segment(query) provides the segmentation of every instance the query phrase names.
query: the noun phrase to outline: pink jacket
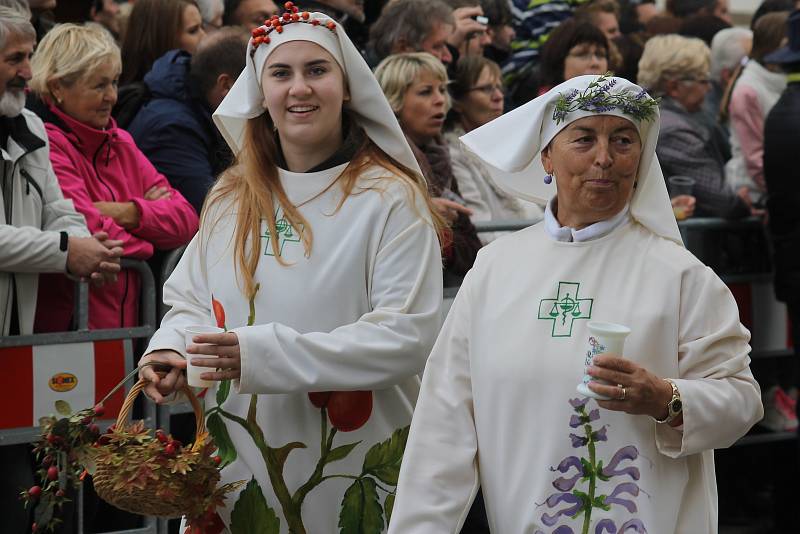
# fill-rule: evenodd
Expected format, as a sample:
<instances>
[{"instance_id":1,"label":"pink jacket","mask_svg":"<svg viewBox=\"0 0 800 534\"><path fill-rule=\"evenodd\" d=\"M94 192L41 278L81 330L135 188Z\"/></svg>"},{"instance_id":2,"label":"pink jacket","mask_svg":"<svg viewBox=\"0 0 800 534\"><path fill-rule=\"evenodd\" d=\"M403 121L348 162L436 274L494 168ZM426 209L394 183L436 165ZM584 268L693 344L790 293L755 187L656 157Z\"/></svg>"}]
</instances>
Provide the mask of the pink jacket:
<instances>
[{"instance_id":1,"label":"pink jacket","mask_svg":"<svg viewBox=\"0 0 800 534\"><path fill-rule=\"evenodd\" d=\"M198 218L196 212L180 193L169 185L168 180L153 167L126 131L117 128L113 118L107 130L98 130L76 120L51 105L43 117L50 143L50 159L64 196L73 200L76 209L85 216L88 228L92 233L106 231L110 238L123 241L125 257L143 260L150 258L156 249L172 249L188 243L198 229ZM93 329L134 326L138 324L139 278L136 273L122 272L116 283L110 283L90 290L89 327ZM35 332L67 331L73 314L74 283L62 275L44 275L40 280ZM141 214L139 227L128 231L118 225L112 218L102 215L92 203L97 201L134 202ZM144 200L144 193L154 186L169 187L172 196L156 201Z\"/></svg>"}]
</instances>

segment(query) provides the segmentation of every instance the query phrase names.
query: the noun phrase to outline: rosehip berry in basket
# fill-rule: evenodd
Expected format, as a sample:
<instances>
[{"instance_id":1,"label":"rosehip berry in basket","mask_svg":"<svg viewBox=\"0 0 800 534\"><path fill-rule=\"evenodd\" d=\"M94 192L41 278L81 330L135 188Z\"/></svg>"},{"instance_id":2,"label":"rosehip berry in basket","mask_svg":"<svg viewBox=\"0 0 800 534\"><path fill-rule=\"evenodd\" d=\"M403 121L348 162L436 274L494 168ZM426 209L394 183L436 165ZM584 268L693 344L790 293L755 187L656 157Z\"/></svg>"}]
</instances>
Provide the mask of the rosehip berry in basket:
<instances>
[{"instance_id":1,"label":"rosehip berry in basket","mask_svg":"<svg viewBox=\"0 0 800 534\"><path fill-rule=\"evenodd\" d=\"M88 429L91 434L97 437L100 433L99 427L95 424L90 424L92 425L89 425Z\"/></svg>"},{"instance_id":2,"label":"rosehip berry in basket","mask_svg":"<svg viewBox=\"0 0 800 534\"><path fill-rule=\"evenodd\" d=\"M32 498L34 499L38 499L41 495L42 490L40 486L36 485L34 485L28 491L28 495Z\"/></svg>"},{"instance_id":3,"label":"rosehip berry in basket","mask_svg":"<svg viewBox=\"0 0 800 534\"><path fill-rule=\"evenodd\" d=\"M59 474L59 469L55 466L50 466L47 471L47 475L46 475L48 480L53 481L57 479Z\"/></svg>"},{"instance_id":4,"label":"rosehip berry in basket","mask_svg":"<svg viewBox=\"0 0 800 534\"><path fill-rule=\"evenodd\" d=\"M213 459L214 464L218 466L221 464L222 460L223 459L219 456L214 456Z\"/></svg>"},{"instance_id":5,"label":"rosehip berry in basket","mask_svg":"<svg viewBox=\"0 0 800 534\"><path fill-rule=\"evenodd\" d=\"M367 421L371 415L373 399L371 391L352 391L350 392L333 392L327 404L328 414L331 424L338 430L344 432L354 431L362 427Z\"/></svg>"},{"instance_id":6,"label":"rosehip berry in basket","mask_svg":"<svg viewBox=\"0 0 800 534\"><path fill-rule=\"evenodd\" d=\"M56 497L63 498L65 495L65 493L63 489L60 489L55 492Z\"/></svg>"},{"instance_id":7,"label":"rosehip berry in basket","mask_svg":"<svg viewBox=\"0 0 800 534\"><path fill-rule=\"evenodd\" d=\"M98 404L94 406L93 410L96 416L98 417L102 417L105 413L105 408L103 404L102 403L98 403Z\"/></svg>"},{"instance_id":8,"label":"rosehip berry in basket","mask_svg":"<svg viewBox=\"0 0 800 534\"><path fill-rule=\"evenodd\" d=\"M326 407L331 396L331 392L312 392L308 394L310 402L317 408L322 408Z\"/></svg>"},{"instance_id":9,"label":"rosehip berry in basket","mask_svg":"<svg viewBox=\"0 0 800 534\"><path fill-rule=\"evenodd\" d=\"M42 467L49 467L51 463L52 465L53 459L52 455L47 455L43 458L42 463Z\"/></svg>"},{"instance_id":10,"label":"rosehip berry in basket","mask_svg":"<svg viewBox=\"0 0 800 534\"><path fill-rule=\"evenodd\" d=\"M169 456L174 456L176 452L176 448L174 444L170 443L166 445L165 449L165 453Z\"/></svg>"},{"instance_id":11,"label":"rosehip berry in basket","mask_svg":"<svg viewBox=\"0 0 800 534\"><path fill-rule=\"evenodd\" d=\"M163 444L167 442L168 440L166 433L162 430L160 429L156 431L155 435L158 441Z\"/></svg>"}]
</instances>

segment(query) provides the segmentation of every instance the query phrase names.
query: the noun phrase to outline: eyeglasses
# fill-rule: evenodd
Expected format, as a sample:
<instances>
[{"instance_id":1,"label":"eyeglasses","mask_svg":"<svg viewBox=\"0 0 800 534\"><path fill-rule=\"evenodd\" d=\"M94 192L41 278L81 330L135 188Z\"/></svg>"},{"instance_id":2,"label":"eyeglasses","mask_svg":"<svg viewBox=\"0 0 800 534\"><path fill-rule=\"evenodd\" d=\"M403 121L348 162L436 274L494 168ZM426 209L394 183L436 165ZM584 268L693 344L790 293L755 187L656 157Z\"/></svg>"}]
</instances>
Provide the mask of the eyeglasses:
<instances>
[{"instance_id":1,"label":"eyeglasses","mask_svg":"<svg viewBox=\"0 0 800 534\"><path fill-rule=\"evenodd\" d=\"M681 80L679 81L689 82L693 82L704 85L709 85L712 83L711 82L710 78L706 77L699 78L697 77L684 77L679 79Z\"/></svg>"},{"instance_id":2,"label":"eyeglasses","mask_svg":"<svg viewBox=\"0 0 800 534\"><path fill-rule=\"evenodd\" d=\"M468 90L468 92L477 91L483 92L486 96L490 97L494 95L495 91L499 91L501 95L505 95L505 89L503 85L498 83L499 84L487 84L479 86L474 87Z\"/></svg>"},{"instance_id":3,"label":"eyeglasses","mask_svg":"<svg viewBox=\"0 0 800 534\"><path fill-rule=\"evenodd\" d=\"M587 61L593 58L600 60L607 60L608 58L606 51L587 51L585 52L570 52L568 55L577 59Z\"/></svg>"}]
</instances>

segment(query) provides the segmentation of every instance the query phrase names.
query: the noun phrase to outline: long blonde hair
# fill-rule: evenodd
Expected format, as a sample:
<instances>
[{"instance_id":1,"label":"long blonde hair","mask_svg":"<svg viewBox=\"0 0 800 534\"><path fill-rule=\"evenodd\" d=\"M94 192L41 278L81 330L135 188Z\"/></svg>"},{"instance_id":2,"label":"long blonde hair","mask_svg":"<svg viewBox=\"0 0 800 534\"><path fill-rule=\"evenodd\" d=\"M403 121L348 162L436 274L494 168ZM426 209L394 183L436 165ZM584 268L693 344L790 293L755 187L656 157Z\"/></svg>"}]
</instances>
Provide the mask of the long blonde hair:
<instances>
[{"instance_id":1,"label":"long blonde hair","mask_svg":"<svg viewBox=\"0 0 800 534\"><path fill-rule=\"evenodd\" d=\"M201 229L220 220L208 221L210 208L221 201L231 199L236 207L236 219L233 242L237 277L247 298L254 297L256 290L255 274L261 255L261 220L266 220L273 255L281 265L288 265L281 257L276 220L275 200L282 209L284 217L301 238L306 256L311 254L314 233L308 221L289 199L278 175L278 150L271 120L267 112L247 121L242 148L234 165L222 174L218 184L206 198L201 217ZM428 213L419 216L429 218L441 241L442 229L446 225L432 204L425 180L420 174L396 161L364 134L364 141L337 180L344 194L337 208L337 212L349 196L354 194L358 180L364 170L377 166L386 169L389 175L399 180L406 186L410 201L415 206L414 197L419 194L426 204ZM352 128L358 128L351 119Z\"/></svg>"}]
</instances>

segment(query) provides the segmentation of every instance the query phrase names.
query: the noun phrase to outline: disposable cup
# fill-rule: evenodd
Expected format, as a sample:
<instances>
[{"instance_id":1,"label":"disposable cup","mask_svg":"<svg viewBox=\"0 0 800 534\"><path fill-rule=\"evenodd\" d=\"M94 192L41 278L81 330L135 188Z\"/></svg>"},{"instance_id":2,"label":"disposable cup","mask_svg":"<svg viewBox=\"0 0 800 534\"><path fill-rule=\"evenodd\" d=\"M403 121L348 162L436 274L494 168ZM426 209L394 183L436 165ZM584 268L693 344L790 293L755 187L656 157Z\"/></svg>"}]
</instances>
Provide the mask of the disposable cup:
<instances>
[{"instance_id":1,"label":"disposable cup","mask_svg":"<svg viewBox=\"0 0 800 534\"><path fill-rule=\"evenodd\" d=\"M623 358L623 352L625 340L631 331L627 326L608 322L589 322L587 326L590 334L585 355L585 366L583 378L577 387L577 391L584 396L602 400L610 400L610 397L598 394L588 388L588 384L593 382L600 384L609 385L607 382L593 378L587 372L592 363L594 357L600 354L609 353Z\"/></svg>"},{"instance_id":2,"label":"disposable cup","mask_svg":"<svg viewBox=\"0 0 800 534\"><path fill-rule=\"evenodd\" d=\"M192 354L186 353L187 365L187 376L188 384L193 387L201 387L205 388L215 386L215 381L201 379L200 374L212 371L212 369L207 367L202 367L193 365L193 358L205 359L215 357L210 355L196 354ZM204 334L210 334L223 333L224 329L218 327L205 325L193 325L188 326L184 329L185 337L185 344L187 348L191 345L206 346L212 344L199 344L193 342L193 337Z\"/></svg>"},{"instance_id":3,"label":"disposable cup","mask_svg":"<svg viewBox=\"0 0 800 534\"><path fill-rule=\"evenodd\" d=\"M692 195L694 186L696 182L693 178L685 176L677 176L672 176L667 179L667 186L670 198L674 198L683 195Z\"/></svg>"}]
</instances>

